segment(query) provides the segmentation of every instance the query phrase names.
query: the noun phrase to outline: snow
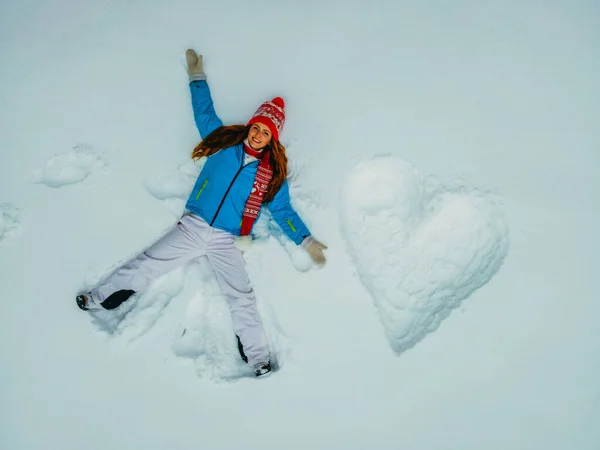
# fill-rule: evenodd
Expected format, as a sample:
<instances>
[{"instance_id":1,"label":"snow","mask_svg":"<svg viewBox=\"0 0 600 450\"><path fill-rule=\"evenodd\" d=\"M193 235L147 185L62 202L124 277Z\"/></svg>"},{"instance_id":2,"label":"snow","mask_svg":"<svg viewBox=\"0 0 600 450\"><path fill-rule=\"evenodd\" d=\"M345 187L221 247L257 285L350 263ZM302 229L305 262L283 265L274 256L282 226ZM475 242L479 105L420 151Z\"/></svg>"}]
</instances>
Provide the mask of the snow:
<instances>
[{"instance_id":1,"label":"snow","mask_svg":"<svg viewBox=\"0 0 600 450\"><path fill-rule=\"evenodd\" d=\"M486 284L499 269L508 251L507 227L501 209L488 194L479 190L433 177L425 178L410 164L398 158L382 156L360 163L349 175L341 190L341 224L344 237L359 275L373 297L392 347L398 354L415 345L427 334L435 331L446 317L477 289Z\"/></svg>"},{"instance_id":2,"label":"snow","mask_svg":"<svg viewBox=\"0 0 600 450\"><path fill-rule=\"evenodd\" d=\"M106 167L106 163L101 155L92 146L84 144L74 146L71 151L52 156L47 162L45 167L34 171L32 180L36 183L42 183L50 187L56 188L83 181L91 175L99 172Z\"/></svg>"},{"instance_id":3,"label":"snow","mask_svg":"<svg viewBox=\"0 0 600 450\"><path fill-rule=\"evenodd\" d=\"M230 381L245 377L253 378L253 374L239 356L235 336L228 307L220 294L216 280L206 258L201 258L196 265L198 274L204 285L194 298L189 303L186 314L186 324L183 329L181 337L173 342L173 349L176 355L193 359L195 363L195 370L199 377L216 382ZM259 310L262 319L270 346L273 367L277 370L285 366L285 358L290 351L284 331L278 321L272 308L267 304L263 298L257 298Z\"/></svg>"},{"instance_id":4,"label":"snow","mask_svg":"<svg viewBox=\"0 0 600 450\"><path fill-rule=\"evenodd\" d=\"M12 236L14 236L18 233L20 220L20 212L18 208L13 204L9 203L2 203L0 206L0 242L7 240Z\"/></svg>"},{"instance_id":5,"label":"snow","mask_svg":"<svg viewBox=\"0 0 600 450\"><path fill-rule=\"evenodd\" d=\"M0 449L281 449L307 448L597 450L600 446L600 343L597 274L600 263L599 209L600 11L594 2L453 2L449 4L388 1L140 2L25 0L0 4L0 139L0 299ZM239 359L227 310L203 258L168 274L111 314L86 314L74 306L74 294L147 246L175 223L199 169L189 158L198 138L191 112L183 55L189 46L201 52L217 111L226 124L244 123L260 103L280 94L286 101L287 118L282 140L289 153L292 202L317 239L328 246L326 267L316 268L264 213L256 227L257 239L244 256L279 370L266 380L254 380Z\"/></svg>"}]
</instances>

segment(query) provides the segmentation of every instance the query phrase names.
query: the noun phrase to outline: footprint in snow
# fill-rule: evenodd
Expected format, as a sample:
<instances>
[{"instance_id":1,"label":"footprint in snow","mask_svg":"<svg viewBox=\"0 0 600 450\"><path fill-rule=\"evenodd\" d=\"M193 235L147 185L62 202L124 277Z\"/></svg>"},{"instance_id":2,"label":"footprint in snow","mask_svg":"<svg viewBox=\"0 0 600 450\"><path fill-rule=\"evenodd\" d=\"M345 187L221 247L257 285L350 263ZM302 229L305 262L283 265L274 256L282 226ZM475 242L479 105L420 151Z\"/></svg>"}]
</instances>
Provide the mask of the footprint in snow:
<instances>
[{"instance_id":1,"label":"footprint in snow","mask_svg":"<svg viewBox=\"0 0 600 450\"><path fill-rule=\"evenodd\" d=\"M410 164L398 158L383 156L359 164L349 175L341 191L340 218L343 236L360 278L371 294L391 346L398 354L415 345L427 335L437 329L442 321L470 295L488 282L500 268L508 249L508 230L502 213L491 194L467 186L461 181L452 182L423 176Z\"/></svg>"},{"instance_id":2,"label":"footprint in snow","mask_svg":"<svg viewBox=\"0 0 600 450\"><path fill-rule=\"evenodd\" d=\"M20 211L16 206L10 203L2 203L0 206L0 242L6 242L10 237L17 236L20 225Z\"/></svg>"},{"instance_id":3,"label":"footprint in snow","mask_svg":"<svg viewBox=\"0 0 600 450\"><path fill-rule=\"evenodd\" d=\"M107 165L104 156L90 145L86 144L79 144L72 148L70 151L52 156L47 162L44 168L33 171L33 182L44 184L50 187L56 188L71 184L78 183L84 180L90 176L104 169Z\"/></svg>"}]
</instances>

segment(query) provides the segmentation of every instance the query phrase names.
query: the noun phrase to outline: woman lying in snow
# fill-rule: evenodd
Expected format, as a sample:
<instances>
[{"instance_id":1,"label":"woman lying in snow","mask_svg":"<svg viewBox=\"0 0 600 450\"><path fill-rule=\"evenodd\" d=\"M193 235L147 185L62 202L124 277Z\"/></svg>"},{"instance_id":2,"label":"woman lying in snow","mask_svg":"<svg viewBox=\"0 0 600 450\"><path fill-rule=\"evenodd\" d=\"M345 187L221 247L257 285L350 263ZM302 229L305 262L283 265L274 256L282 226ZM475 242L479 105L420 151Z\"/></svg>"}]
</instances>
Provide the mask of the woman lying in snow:
<instances>
[{"instance_id":1,"label":"woman lying in snow","mask_svg":"<svg viewBox=\"0 0 600 450\"><path fill-rule=\"evenodd\" d=\"M324 265L326 261L322 251L327 247L314 239L306 226L291 206L287 181L287 159L284 146L278 140L285 120L284 101L278 97L261 105L246 125L224 126L215 112L200 57L192 49L186 52L194 117L200 134L204 139L193 151L192 158L208 157L186 204L186 212L172 229L144 252L115 270L103 281L89 292L77 296L77 305L84 310L114 309L148 285L150 281L197 257L206 255L214 271L221 291L228 302L242 358L252 367L257 378L271 372L268 344L259 315L254 294L248 278L242 253L243 246L250 242L250 233L263 205L268 207L274 219L291 240L305 248L317 265Z\"/></svg>"}]
</instances>

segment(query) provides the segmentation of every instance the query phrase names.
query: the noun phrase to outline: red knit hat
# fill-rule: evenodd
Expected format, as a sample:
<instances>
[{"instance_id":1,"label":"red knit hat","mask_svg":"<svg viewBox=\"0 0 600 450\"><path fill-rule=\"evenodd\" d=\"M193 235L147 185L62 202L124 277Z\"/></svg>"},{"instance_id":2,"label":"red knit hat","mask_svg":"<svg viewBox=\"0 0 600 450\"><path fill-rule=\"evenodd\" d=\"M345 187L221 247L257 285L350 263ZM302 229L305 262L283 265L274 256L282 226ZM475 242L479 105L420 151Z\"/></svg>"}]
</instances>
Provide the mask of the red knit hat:
<instances>
[{"instance_id":1,"label":"red knit hat","mask_svg":"<svg viewBox=\"0 0 600 450\"><path fill-rule=\"evenodd\" d=\"M270 101L263 103L256 111L250 120L247 125L259 122L267 126L276 140L279 140L279 135L283 128L285 120L284 102L281 97L276 97Z\"/></svg>"}]
</instances>

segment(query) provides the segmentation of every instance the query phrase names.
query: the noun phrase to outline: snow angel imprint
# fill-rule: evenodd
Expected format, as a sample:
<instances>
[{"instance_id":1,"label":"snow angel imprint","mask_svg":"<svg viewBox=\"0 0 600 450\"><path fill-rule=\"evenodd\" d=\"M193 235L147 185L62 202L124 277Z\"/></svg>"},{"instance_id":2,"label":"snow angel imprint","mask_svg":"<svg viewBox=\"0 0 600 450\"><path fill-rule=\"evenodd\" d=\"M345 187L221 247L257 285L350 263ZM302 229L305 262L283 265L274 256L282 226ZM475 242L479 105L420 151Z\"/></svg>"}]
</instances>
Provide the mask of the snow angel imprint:
<instances>
[{"instance_id":1,"label":"snow angel imprint","mask_svg":"<svg viewBox=\"0 0 600 450\"><path fill-rule=\"evenodd\" d=\"M242 359L252 367L257 377L271 373L269 348L257 308L255 296L248 278L242 253L244 246L248 245L252 228L264 206L268 207L274 219L291 240L306 249L316 264L324 265L326 261L322 251L327 248L315 239L291 205L287 180L287 159L285 149L278 139L285 122L285 102L279 97L264 103L259 107L246 125L223 126L215 111L202 65L202 57L191 49L186 53L193 111L197 127L203 140L192 152L192 159L207 158L186 204L186 210L175 226L155 243L131 260L119 267L94 288L77 296L77 305L84 310L115 309L159 276L200 256L206 256L214 271L221 291L229 305Z\"/></svg>"}]
</instances>

